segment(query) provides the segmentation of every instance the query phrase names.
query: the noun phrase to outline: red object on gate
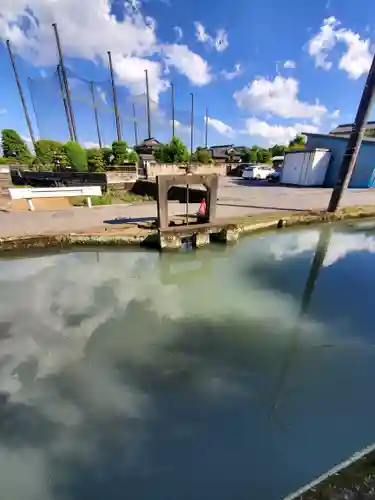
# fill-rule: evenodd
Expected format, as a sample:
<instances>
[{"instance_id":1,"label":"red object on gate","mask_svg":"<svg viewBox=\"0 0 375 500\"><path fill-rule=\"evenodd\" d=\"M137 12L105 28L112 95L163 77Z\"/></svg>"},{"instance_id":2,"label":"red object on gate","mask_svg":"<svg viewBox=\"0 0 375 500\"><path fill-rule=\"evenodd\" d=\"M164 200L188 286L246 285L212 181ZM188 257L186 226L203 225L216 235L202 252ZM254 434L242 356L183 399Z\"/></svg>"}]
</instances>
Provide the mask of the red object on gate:
<instances>
[{"instance_id":1,"label":"red object on gate","mask_svg":"<svg viewBox=\"0 0 375 500\"><path fill-rule=\"evenodd\" d=\"M202 199L199 209L199 215L206 215L206 211L207 209L206 204L206 200L204 199Z\"/></svg>"}]
</instances>

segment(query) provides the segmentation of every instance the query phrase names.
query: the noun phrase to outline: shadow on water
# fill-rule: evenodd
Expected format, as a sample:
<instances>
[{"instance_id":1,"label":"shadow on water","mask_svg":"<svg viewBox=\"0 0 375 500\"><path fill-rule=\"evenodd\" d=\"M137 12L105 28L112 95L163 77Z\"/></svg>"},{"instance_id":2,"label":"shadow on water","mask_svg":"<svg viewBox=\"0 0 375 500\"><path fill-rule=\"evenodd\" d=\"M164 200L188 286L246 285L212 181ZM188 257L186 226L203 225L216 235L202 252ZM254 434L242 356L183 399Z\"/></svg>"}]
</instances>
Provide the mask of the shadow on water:
<instances>
[{"instance_id":1,"label":"shadow on water","mask_svg":"<svg viewBox=\"0 0 375 500\"><path fill-rule=\"evenodd\" d=\"M357 442L366 439L372 426L371 419L358 430L359 436L352 433L353 419L365 400L358 397L353 408L347 406L348 392L353 397L354 387L339 385L346 370L339 359L318 359L304 340L309 309L332 233L328 225L321 233L301 299L300 310L294 328L283 330L275 316L263 319L248 317L244 319L226 316L199 318L159 315L149 300L132 300L120 316L107 320L97 327L85 344L82 358L71 362L57 373L38 378L35 364L32 360L18 366L14 374L39 404L34 406L29 402L11 402L5 395L0 401L0 443L9 450L36 450L43 455L50 494L46 499L95 500L109 499L204 500L278 499L305 483L357 449ZM162 254L158 263L162 283L168 286L198 281L213 268L213 251L216 259L227 258L227 247L213 247L212 251L196 253L191 270L184 266L193 255L178 254L172 259ZM65 325L78 327L91 316L89 310L85 314L64 316ZM331 362L336 375L331 382L324 379L324 371ZM375 412L375 401L367 397L366 414ZM117 301L108 289L108 300ZM178 263L183 263L183 275L178 270Z\"/></svg>"}]
</instances>

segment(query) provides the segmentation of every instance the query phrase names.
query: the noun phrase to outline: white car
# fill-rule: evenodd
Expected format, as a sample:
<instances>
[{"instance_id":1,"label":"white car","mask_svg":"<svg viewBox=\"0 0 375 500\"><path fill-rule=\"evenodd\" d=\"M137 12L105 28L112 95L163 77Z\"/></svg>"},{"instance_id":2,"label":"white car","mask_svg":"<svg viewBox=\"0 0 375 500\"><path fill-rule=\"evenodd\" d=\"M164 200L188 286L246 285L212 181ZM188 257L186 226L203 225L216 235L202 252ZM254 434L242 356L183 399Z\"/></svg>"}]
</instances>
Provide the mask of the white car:
<instances>
[{"instance_id":1,"label":"white car","mask_svg":"<svg viewBox=\"0 0 375 500\"><path fill-rule=\"evenodd\" d=\"M245 167L243 171L242 176L243 179L254 180L264 180L268 179L270 175L274 173L275 171L271 166L265 165L250 165L246 167Z\"/></svg>"}]
</instances>

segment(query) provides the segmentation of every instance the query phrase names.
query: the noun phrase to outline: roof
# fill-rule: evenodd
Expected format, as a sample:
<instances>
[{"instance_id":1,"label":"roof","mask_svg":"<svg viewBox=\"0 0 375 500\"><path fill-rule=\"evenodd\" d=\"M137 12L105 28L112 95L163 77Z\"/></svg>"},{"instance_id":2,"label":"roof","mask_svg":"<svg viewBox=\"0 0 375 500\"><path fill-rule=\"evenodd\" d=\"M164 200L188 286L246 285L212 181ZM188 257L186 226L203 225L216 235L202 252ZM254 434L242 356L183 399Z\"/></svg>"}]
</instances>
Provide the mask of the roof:
<instances>
[{"instance_id":1,"label":"roof","mask_svg":"<svg viewBox=\"0 0 375 500\"><path fill-rule=\"evenodd\" d=\"M217 149L222 148L229 149L227 148L232 148L235 146L232 144L228 144L230 145L219 145L211 146L210 149Z\"/></svg>"},{"instance_id":2,"label":"roof","mask_svg":"<svg viewBox=\"0 0 375 500\"><path fill-rule=\"evenodd\" d=\"M335 135L329 134L317 133L303 132L303 136L304 135L308 137L322 137L331 139L336 140L348 140L350 137L350 135ZM375 144L375 138L368 137L364 137L362 141L366 143Z\"/></svg>"},{"instance_id":3,"label":"roof","mask_svg":"<svg viewBox=\"0 0 375 500\"><path fill-rule=\"evenodd\" d=\"M161 144L156 138L152 137L151 138L147 138L143 140L140 144L136 145L139 147L140 146L154 146L161 145Z\"/></svg>"},{"instance_id":4,"label":"roof","mask_svg":"<svg viewBox=\"0 0 375 500\"><path fill-rule=\"evenodd\" d=\"M348 133L352 132L354 126L353 122L348 124L343 124L339 125L329 133L333 135L338 133L341 134ZM366 125L366 129L375 129L375 121L368 121Z\"/></svg>"}]
</instances>

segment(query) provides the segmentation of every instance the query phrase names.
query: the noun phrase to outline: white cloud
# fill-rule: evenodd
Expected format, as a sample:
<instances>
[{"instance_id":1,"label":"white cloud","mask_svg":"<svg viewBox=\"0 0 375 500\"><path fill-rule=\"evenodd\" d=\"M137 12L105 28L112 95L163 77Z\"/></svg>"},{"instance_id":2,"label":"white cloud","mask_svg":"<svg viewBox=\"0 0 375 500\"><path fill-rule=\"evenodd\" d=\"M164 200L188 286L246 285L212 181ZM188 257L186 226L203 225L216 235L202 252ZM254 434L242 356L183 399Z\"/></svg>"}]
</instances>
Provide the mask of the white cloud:
<instances>
[{"instance_id":1,"label":"white cloud","mask_svg":"<svg viewBox=\"0 0 375 500\"><path fill-rule=\"evenodd\" d=\"M180 133L186 134L191 132L191 128L189 125L185 125L178 121L179 120L174 120L175 130ZM170 124L172 124L172 120L170 120Z\"/></svg>"},{"instance_id":2,"label":"white cloud","mask_svg":"<svg viewBox=\"0 0 375 500\"><path fill-rule=\"evenodd\" d=\"M328 53L331 49L332 50L336 43L336 36L335 31L336 27L340 24L333 15L331 17L324 19L323 24L320 29L319 33L310 40L308 44L308 51L309 55L315 59L315 63L316 67L320 67L324 69L328 70L332 67L332 63L327 61Z\"/></svg>"},{"instance_id":3,"label":"white cloud","mask_svg":"<svg viewBox=\"0 0 375 500\"><path fill-rule=\"evenodd\" d=\"M169 85L169 81L162 79L162 67L160 62L150 60L137 57L131 57L115 56L113 59L113 65L118 77L120 83L124 84L131 90L133 94L140 94L145 93L145 70L148 70L150 97L154 102L158 102L160 93L168 89Z\"/></svg>"},{"instance_id":4,"label":"white cloud","mask_svg":"<svg viewBox=\"0 0 375 500\"><path fill-rule=\"evenodd\" d=\"M329 118L335 119L339 118L340 114L340 110L338 109L337 109L329 115Z\"/></svg>"},{"instance_id":5,"label":"white cloud","mask_svg":"<svg viewBox=\"0 0 375 500\"><path fill-rule=\"evenodd\" d=\"M318 132L318 126L298 123L291 125L270 124L265 121L258 120L257 118L251 118L246 120L245 125L245 129L241 132L246 134L264 139L267 145L276 144L287 144L297 135L303 132Z\"/></svg>"},{"instance_id":6,"label":"white cloud","mask_svg":"<svg viewBox=\"0 0 375 500\"><path fill-rule=\"evenodd\" d=\"M276 76L274 80L268 80L263 77L252 81L250 85L235 93L234 96L238 107L248 109L253 112L268 112L276 116L287 118L306 118L311 119L317 116L321 116L325 115L327 111L326 107L318 103L312 104L298 100L299 82L293 78L285 78L281 76Z\"/></svg>"},{"instance_id":7,"label":"white cloud","mask_svg":"<svg viewBox=\"0 0 375 500\"><path fill-rule=\"evenodd\" d=\"M155 19L142 15L139 0L124 2L124 19L119 22L111 12L111 0L66 0L62 1L38 0L1 0L0 39L9 39L15 52L36 66L56 65L57 60L56 47L53 30L51 24L57 22L63 50L65 57L83 58L108 67L107 50L111 51L115 66L116 77L134 93L138 93L140 89L144 90L144 68L150 71L150 89L156 102L160 93L167 89L169 85L162 77L162 70L165 54L173 58L177 53L190 58L188 64L194 63L192 69L185 71L184 62L176 65L179 71L198 84L202 85L210 81L208 65L200 56L194 54L185 46L163 44L157 39ZM162 60L151 60L156 54ZM197 70L199 75L193 76Z\"/></svg>"},{"instance_id":8,"label":"white cloud","mask_svg":"<svg viewBox=\"0 0 375 500\"><path fill-rule=\"evenodd\" d=\"M220 120L208 117L208 125L212 127L218 132L223 135L228 137L233 136L234 132L233 128ZM206 117L205 120L206 122Z\"/></svg>"},{"instance_id":9,"label":"white cloud","mask_svg":"<svg viewBox=\"0 0 375 500\"><path fill-rule=\"evenodd\" d=\"M332 67L332 62L327 60L329 54L338 42L346 45L346 51L341 56L338 63L338 68L347 72L351 79L357 79L368 72L372 61L372 56L369 39L362 40L360 35L349 29L339 29L340 22L334 16L324 19L323 24L320 29L319 33L314 36L308 43L308 52L315 60L315 65L329 71Z\"/></svg>"},{"instance_id":10,"label":"white cloud","mask_svg":"<svg viewBox=\"0 0 375 500\"><path fill-rule=\"evenodd\" d=\"M163 51L165 55L167 64L174 66L176 70L187 77L194 85L201 86L205 85L211 82L213 78L208 63L199 55L193 52L185 45L172 44L172 45L163 45Z\"/></svg>"},{"instance_id":11,"label":"white cloud","mask_svg":"<svg viewBox=\"0 0 375 500\"><path fill-rule=\"evenodd\" d=\"M196 31L196 37L199 42L207 44L210 47L215 49L216 51L221 52L227 49L229 45L228 38L228 34L226 30L222 29L217 30L215 38L207 33L204 26L198 22L194 23Z\"/></svg>"},{"instance_id":12,"label":"white cloud","mask_svg":"<svg viewBox=\"0 0 375 500\"><path fill-rule=\"evenodd\" d=\"M240 64L235 64L234 70L230 72L226 71L227 70L222 70L221 73L225 79L230 80L231 80L242 74L242 69Z\"/></svg>"},{"instance_id":13,"label":"white cloud","mask_svg":"<svg viewBox=\"0 0 375 500\"><path fill-rule=\"evenodd\" d=\"M3 108L0 108L0 115L3 115L7 113L7 109Z\"/></svg>"},{"instance_id":14,"label":"white cloud","mask_svg":"<svg viewBox=\"0 0 375 500\"><path fill-rule=\"evenodd\" d=\"M288 60L284 62L283 67L288 69L292 69L296 68L296 62L292 60Z\"/></svg>"},{"instance_id":15,"label":"white cloud","mask_svg":"<svg viewBox=\"0 0 375 500\"><path fill-rule=\"evenodd\" d=\"M98 143L96 142L88 141L84 141L83 144L83 146L85 149L98 148L100 147Z\"/></svg>"},{"instance_id":16,"label":"white cloud","mask_svg":"<svg viewBox=\"0 0 375 500\"><path fill-rule=\"evenodd\" d=\"M98 93L100 98L105 105L108 105L108 103L105 91L100 87L98 85L97 90Z\"/></svg>"},{"instance_id":17,"label":"white cloud","mask_svg":"<svg viewBox=\"0 0 375 500\"><path fill-rule=\"evenodd\" d=\"M174 30L176 35L176 38L175 43L179 42L182 38L183 36L183 32L182 28L178 26L174 26Z\"/></svg>"}]
</instances>

